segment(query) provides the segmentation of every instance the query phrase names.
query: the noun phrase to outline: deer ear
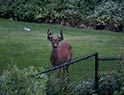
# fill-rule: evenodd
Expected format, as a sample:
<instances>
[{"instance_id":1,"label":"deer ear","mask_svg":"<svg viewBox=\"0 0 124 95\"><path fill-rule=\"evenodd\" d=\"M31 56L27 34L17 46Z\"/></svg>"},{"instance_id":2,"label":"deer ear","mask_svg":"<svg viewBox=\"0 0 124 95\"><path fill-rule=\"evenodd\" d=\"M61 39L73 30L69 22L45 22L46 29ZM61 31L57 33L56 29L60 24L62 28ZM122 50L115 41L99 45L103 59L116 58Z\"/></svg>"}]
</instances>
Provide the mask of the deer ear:
<instances>
[{"instance_id":1,"label":"deer ear","mask_svg":"<svg viewBox=\"0 0 124 95\"><path fill-rule=\"evenodd\" d=\"M48 29L47 34L49 35L53 34L50 32L50 29Z\"/></svg>"},{"instance_id":2,"label":"deer ear","mask_svg":"<svg viewBox=\"0 0 124 95\"><path fill-rule=\"evenodd\" d=\"M52 42L53 36L52 34L54 33L50 32L50 30L48 28L47 34L47 38L50 42L51 40Z\"/></svg>"},{"instance_id":3,"label":"deer ear","mask_svg":"<svg viewBox=\"0 0 124 95\"><path fill-rule=\"evenodd\" d=\"M60 32L60 36L58 36L58 40L60 41L64 40L63 33L62 29Z\"/></svg>"}]
</instances>

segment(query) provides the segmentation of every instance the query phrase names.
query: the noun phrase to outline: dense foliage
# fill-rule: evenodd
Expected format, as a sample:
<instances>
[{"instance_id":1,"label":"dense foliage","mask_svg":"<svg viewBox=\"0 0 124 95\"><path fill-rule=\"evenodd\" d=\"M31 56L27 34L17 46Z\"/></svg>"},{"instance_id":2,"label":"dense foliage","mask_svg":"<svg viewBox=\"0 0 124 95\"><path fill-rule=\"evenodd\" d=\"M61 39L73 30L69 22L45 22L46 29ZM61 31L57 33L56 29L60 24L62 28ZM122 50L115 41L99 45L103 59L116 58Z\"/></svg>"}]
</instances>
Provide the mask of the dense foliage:
<instances>
[{"instance_id":1,"label":"dense foliage","mask_svg":"<svg viewBox=\"0 0 124 95\"><path fill-rule=\"evenodd\" d=\"M10 66L8 70L4 71L2 75L0 75L0 95L45 95L45 84L47 80L47 77L42 75L42 76L35 77L31 76L34 75L38 73L38 71L32 66L31 66L28 68L20 69L16 66ZM43 71L43 68L42 69Z\"/></svg>"},{"instance_id":2,"label":"dense foliage","mask_svg":"<svg viewBox=\"0 0 124 95\"><path fill-rule=\"evenodd\" d=\"M83 80L78 83L72 82L68 77L64 78L54 78L52 77L48 79L47 77L43 75L38 77L33 77L32 74L36 74L37 72L37 70L33 67L26 68L22 69L17 68L19 67L13 66L8 69L8 70L3 72L3 73L0 77L0 95L37 95L74 95L97 95L93 93L96 91L95 90L95 85L94 80ZM124 73L122 72L112 75L109 75L100 77L99 82L99 95L123 95L124 93Z\"/></svg>"},{"instance_id":3,"label":"dense foliage","mask_svg":"<svg viewBox=\"0 0 124 95\"><path fill-rule=\"evenodd\" d=\"M48 82L47 83L46 94L49 95L74 95L74 85L73 87L74 84L68 79L70 78L65 77L67 78L50 78Z\"/></svg>"},{"instance_id":4,"label":"dense foliage","mask_svg":"<svg viewBox=\"0 0 124 95\"><path fill-rule=\"evenodd\" d=\"M96 29L102 29L106 28L113 31L123 31L124 21L124 1L122 0L0 0L0 17L13 19L16 20L30 21L52 23L60 23L58 24L69 26L83 28L94 27L94 25Z\"/></svg>"},{"instance_id":5,"label":"dense foliage","mask_svg":"<svg viewBox=\"0 0 124 95\"><path fill-rule=\"evenodd\" d=\"M57 94L62 95L96 95L95 92L95 85L94 80L83 80L78 83L75 83L71 81L67 78L63 79L55 79L51 78L47 83L47 86L46 91L47 95L59 95ZM118 74L104 76L100 77L99 82L99 95L123 95L124 93L124 73L116 73Z\"/></svg>"}]
</instances>

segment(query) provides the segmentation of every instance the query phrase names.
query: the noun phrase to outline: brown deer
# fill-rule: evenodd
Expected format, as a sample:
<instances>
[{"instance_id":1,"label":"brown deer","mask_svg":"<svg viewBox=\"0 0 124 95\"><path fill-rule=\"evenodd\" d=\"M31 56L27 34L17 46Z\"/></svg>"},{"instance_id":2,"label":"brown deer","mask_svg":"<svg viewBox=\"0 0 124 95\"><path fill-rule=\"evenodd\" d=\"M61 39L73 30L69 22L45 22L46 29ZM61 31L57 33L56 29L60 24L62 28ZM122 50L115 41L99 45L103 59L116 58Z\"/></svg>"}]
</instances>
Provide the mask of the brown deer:
<instances>
[{"instance_id":1,"label":"brown deer","mask_svg":"<svg viewBox=\"0 0 124 95\"><path fill-rule=\"evenodd\" d=\"M58 36L55 40L53 37L53 33L49 31L51 30L48 29L47 36L48 34L47 39L51 42L52 46L52 49L50 57L50 60L53 67L61 65L65 63L65 62L69 63L67 62L71 62L72 58L72 48L70 44L66 43L63 42L59 47L59 42L60 42L64 39L62 30L61 29L60 36ZM65 72L65 69L68 75L69 71L68 70L69 66L65 66L67 67L63 67L63 72ZM60 70L62 69L59 69L58 76L59 78L60 74Z\"/></svg>"}]
</instances>

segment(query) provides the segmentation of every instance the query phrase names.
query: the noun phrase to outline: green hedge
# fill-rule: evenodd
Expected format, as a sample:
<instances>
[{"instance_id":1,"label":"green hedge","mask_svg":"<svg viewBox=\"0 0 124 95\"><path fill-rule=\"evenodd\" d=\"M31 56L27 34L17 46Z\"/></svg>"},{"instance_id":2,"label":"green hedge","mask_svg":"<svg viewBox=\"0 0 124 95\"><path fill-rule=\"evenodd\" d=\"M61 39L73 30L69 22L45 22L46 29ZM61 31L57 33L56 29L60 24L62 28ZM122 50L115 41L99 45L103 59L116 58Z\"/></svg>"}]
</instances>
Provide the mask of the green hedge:
<instances>
[{"instance_id":1,"label":"green hedge","mask_svg":"<svg viewBox=\"0 0 124 95\"><path fill-rule=\"evenodd\" d=\"M102 25L106 27L107 26L112 30L119 31L123 29L119 29L121 25L123 28L124 24L124 4L123 0L82 0L0 0L0 17L14 19L14 20L18 20L34 22L38 22L55 23L65 23L62 25L67 25L75 27L75 26L77 27L82 23L87 25L88 26L93 26Z\"/></svg>"},{"instance_id":2,"label":"green hedge","mask_svg":"<svg viewBox=\"0 0 124 95\"><path fill-rule=\"evenodd\" d=\"M31 75L34 75L38 73L38 72L35 68L31 66L31 67L20 69L16 66L10 66L8 70L4 71L0 77L0 95L95 95L94 93L95 89L95 85L94 80L83 80L78 83L72 82L69 77L63 77L58 79L52 76L51 79L49 76L49 78L43 74L35 77ZM103 95L106 93L108 93L108 95L124 95L124 72L122 71L112 75L101 76L99 79L99 95ZM41 68L40 67L40 71L42 71L45 69Z\"/></svg>"},{"instance_id":3,"label":"green hedge","mask_svg":"<svg viewBox=\"0 0 124 95\"><path fill-rule=\"evenodd\" d=\"M38 73L38 72L33 66L27 67L29 68L20 69L16 66L10 66L9 69L3 72L1 76L0 74L0 95L46 95L45 93L46 85L46 81L48 80L46 76L42 75L43 76L38 76L34 77L31 75L34 75ZM42 71L45 69L41 68Z\"/></svg>"},{"instance_id":4,"label":"green hedge","mask_svg":"<svg viewBox=\"0 0 124 95\"><path fill-rule=\"evenodd\" d=\"M51 78L47 83L46 91L47 95L97 95L93 92L95 92L95 81L93 80L83 80L77 83L73 82L68 78L56 79ZM99 95L124 95L124 73L121 72L113 75L111 75L101 76L99 79Z\"/></svg>"}]
</instances>

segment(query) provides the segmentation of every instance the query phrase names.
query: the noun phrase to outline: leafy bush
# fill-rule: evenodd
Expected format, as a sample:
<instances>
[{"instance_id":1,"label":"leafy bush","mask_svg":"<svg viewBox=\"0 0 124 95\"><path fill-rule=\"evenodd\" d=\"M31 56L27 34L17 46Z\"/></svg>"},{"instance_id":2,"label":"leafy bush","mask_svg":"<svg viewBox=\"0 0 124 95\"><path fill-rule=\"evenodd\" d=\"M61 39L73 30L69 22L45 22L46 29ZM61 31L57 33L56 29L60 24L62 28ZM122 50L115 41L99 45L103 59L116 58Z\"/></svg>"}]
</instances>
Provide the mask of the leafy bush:
<instances>
[{"instance_id":1,"label":"leafy bush","mask_svg":"<svg viewBox=\"0 0 124 95\"><path fill-rule=\"evenodd\" d=\"M46 91L47 95L74 95L73 90L73 85L69 80L68 78L64 78L58 79L53 78L49 79L49 81L47 82L47 86Z\"/></svg>"},{"instance_id":2,"label":"leafy bush","mask_svg":"<svg viewBox=\"0 0 124 95\"><path fill-rule=\"evenodd\" d=\"M124 91L124 74L122 73L117 73L116 75L104 76L100 78L99 82L100 86L99 84L99 91L100 93L98 94L103 95L106 93L107 94L108 92L108 95L123 95Z\"/></svg>"},{"instance_id":3,"label":"leafy bush","mask_svg":"<svg viewBox=\"0 0 124 95\"><path fill-rule=\"evenodd\" d=\"M119 3L111 0L103 0L101 4L95 7L94 12L90 17L93 18L96 23L94 24L99 25L108 26L109 29L113 31L122 31L122 28L119 28L123 26L124 16L123 18L124 13L123 12L124 10L123 3Z\"/></svg>"},{"instance_id":4,"label":"leafy bush","mask_svg":"<svg viewBox=\"0 0 124 95\"><path fill-rule=\"evenodd\" d=\"M76 93L73 95L93 95L94 87L94 81L83 81L75 85L74 93Z\"/></svg>"},{"instance_id":5,"label":"leafy bush","mask_svg":"<svg viewBox=\"0 0 124 95\"><path fill-rule=\"evenodd\" d=\"M105 76L107 77L102 77L101 76L100 81L99 85L100 83L99 87L99 91L100 95L103 95L108 93L109 95L113 95L114 92L117 86L115 77L111 76Z\"/></svg>"},{"instance_id":6,"label":"leafy bush","mask_svg":"<svg viewBox=\"0 0 124 95\"><path fill-rule=\"evenodd\" d=\"M94 80L88 80L82 81L78 83L75 83L68 80L70 79L66 78L64 78L58 79L52 78L48 80L46 90L47 95L97 95L93 93L96 91L95 90L95 85ZM100 77L99 82L99 95L123 95L124 93L124 74L122 73L116 73L118 74L105 76Z\"/></svg>"},{"instance_id":7,"label":"leafy bush","mask_svg":"<svg viewBox=\"0 0 124 95\"><path fill-rule=\"evenodd\" d=\"M114 77L116 77L116 81L117 87L115 93L114 91L114 95L124 95L124 72L121 72Z\"/></svg>"},{"instance_id":8,"label":"leafy bush","mask_svg":"<svg viewBox=\"0 0 124 95\"><path fill-rule=\"evenodd\" d=\"M31 66L28 68L20 69L16 66L12 66L11 68L10 66L8 70L3 72L3 73L0 77L0 93L2 93L2 95L45 95L45 84L47 80L47 77L43 75L41 76L31 76L36 74L39 72L32 66ZM42 69L43 71L43 68Z\"/></svg>"},{"instance_id":9,"label":"leafy bush","mask_svg":"<svg viewBox=\"0 0 124 95\"><path fill-rule=\"evenodd\" d=\"M124 73L120 72L122 73L116 73L118 74L105 76L100 77L99 82L99 95L123 95L124 93ZM74 92L73 90L74 95L94 95L95 85L94 80L86 80L88 81L83 81L75 85L74 86Z\"/></svg>"}]
</instances>

